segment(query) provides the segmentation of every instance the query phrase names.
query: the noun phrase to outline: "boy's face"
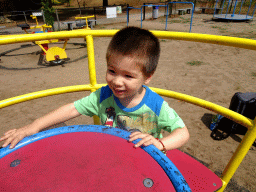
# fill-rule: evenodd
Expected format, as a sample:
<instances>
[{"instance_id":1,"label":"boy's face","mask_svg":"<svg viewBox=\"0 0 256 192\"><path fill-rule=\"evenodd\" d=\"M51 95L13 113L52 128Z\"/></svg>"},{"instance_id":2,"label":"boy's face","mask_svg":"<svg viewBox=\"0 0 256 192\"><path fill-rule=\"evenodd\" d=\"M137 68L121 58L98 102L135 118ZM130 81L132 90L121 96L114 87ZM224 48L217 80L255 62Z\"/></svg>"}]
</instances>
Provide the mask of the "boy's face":
<instances>
[{"instance_id":1,"label":"boy's face","mask_svg":"<svg viewBox=\"0 0 256 192\"><path fill-rule=\"evenodd\" d=\"M112 56L109 60L108 62L106 76L106 80L110 88L113 92L115 96L119 99L121 103L125 103L129 101L136 102L136 100L140 100L144 95L143 93L143 89L142 85L144 84L148 84L151 79L151 77L148 78L144 76L144 75L140 66L135 62L133 58L126 56L127 57L121 56Z\"/></svg>"}]
</instances>

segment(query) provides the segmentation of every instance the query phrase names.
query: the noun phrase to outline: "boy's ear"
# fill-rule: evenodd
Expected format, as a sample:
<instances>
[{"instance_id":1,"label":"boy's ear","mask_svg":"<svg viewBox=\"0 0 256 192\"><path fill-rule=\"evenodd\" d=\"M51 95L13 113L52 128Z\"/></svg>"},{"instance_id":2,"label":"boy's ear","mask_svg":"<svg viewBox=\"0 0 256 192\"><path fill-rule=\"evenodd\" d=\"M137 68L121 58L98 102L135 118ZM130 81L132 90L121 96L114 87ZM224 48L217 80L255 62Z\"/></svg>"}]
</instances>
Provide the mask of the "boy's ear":
<instances>
[{"instance_id":1,"label":"boy's ear","mask_svg":"<svg viewBox=\"0 0 256 192\"><path fill-rule=\"evenodd\" d=\"M151 80L153 75L152 75L148 77L146 77L145 81L145 85L147 85Z\"/></svg>"}]
</instances>

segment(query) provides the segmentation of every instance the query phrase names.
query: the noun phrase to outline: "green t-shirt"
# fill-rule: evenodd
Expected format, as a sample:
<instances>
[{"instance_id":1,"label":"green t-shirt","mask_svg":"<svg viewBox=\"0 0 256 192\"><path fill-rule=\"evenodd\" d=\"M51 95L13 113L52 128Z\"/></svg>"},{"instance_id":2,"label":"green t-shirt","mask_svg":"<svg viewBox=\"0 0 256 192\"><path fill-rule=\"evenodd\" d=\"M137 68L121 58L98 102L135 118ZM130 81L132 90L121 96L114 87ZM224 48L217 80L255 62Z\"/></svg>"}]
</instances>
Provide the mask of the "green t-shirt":
<instances>
[{"instance_id":1,"label":"green t-shirt","mask_svg":"<svg viewBox=\"0 0 256 192\"><path fill-rule=\"evenodd\" d=\"M120 102L117 97L115 97L109 86L105 86L87 96L79 100L74 103L75 107L79 113L84 115L91 116L96 115L100 118L102 125L111 126L130 131L135 129L145 133L151 134L155 137L162 138L161 129L170 132L178 128L182 128L185 126L182 120L172 108L170 108L167 102L163 100L163 98L156 93L151 90L146 86L143 86L147 89L144 97L142 101L136 106L132 108L127 108L123 106Z\"/></svg>"}]
</instances>

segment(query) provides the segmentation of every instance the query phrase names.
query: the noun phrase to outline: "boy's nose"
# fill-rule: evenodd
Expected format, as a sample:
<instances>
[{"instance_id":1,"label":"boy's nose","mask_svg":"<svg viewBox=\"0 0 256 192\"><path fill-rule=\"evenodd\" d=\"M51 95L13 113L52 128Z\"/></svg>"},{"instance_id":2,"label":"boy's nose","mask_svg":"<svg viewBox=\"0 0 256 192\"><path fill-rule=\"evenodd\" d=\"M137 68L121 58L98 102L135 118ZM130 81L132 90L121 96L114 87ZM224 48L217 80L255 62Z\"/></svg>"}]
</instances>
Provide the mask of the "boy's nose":
<instances>
[{"instance_id":1,"label":"boy's nose","mask_svg":"<svg viewBox=\"0 0 256 192\"><path fill-rule=\"evenodd\" d=\"M121 77L117 77L113 79L113 84L116 86L121 86L122 84L122 78Z\"/></svg>"}]
</instances>

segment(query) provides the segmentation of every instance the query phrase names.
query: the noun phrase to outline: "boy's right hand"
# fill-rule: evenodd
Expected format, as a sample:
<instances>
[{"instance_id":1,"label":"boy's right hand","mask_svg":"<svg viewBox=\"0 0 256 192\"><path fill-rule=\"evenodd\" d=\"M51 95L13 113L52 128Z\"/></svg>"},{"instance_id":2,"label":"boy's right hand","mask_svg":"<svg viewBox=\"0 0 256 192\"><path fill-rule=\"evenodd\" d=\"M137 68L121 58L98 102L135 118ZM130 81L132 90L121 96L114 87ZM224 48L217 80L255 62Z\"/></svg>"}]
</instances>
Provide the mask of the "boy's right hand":
<instances>
[{"instance_id":1,"label":"boy's right hand","mask_svg":"<svg viewBox=\"0 0 256 192\"><path fill-rule=\"evenodd\" d=\"M0 138L0 141L2 141L6 140L2 146L2 147L6 147L9 144L11 144L9 148L11 149L15 147L15 145L25 137L37 133L36 131L32 131L26 126L24 127L23 127L19 129L13 129L6 132L3 137Z\"/></svg>"}]
</instances>

